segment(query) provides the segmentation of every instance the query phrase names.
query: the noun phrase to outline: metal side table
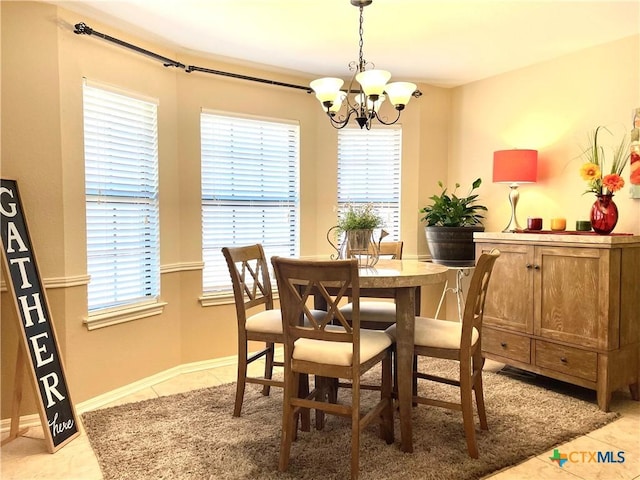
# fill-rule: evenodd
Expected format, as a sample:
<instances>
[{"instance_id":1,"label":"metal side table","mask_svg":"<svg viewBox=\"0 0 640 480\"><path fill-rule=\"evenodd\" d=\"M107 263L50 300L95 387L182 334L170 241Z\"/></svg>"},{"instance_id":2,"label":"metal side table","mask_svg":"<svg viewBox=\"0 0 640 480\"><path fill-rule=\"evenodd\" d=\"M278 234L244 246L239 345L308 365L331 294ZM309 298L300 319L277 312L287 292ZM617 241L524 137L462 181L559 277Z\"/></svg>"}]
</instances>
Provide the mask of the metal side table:
<instances>
[{"instance_id":1,"label":"metal side table","mask_svg":"<svg viewBox=\"0 0 640 480\"><path fill-rule=\"evenodd\" d=\"M454 293L456 296L458 311L458 317L460 322L462 322L465 298L464 299L463 281L464 277L468 277L475 266L446 266L450 270L455 271L456 279L455 286L449 287L448 282L448 278L445 282L444 288L434 317L437 319L440 313L441 308L447 293L448 292Z\"/></svg>"}]
</instances>

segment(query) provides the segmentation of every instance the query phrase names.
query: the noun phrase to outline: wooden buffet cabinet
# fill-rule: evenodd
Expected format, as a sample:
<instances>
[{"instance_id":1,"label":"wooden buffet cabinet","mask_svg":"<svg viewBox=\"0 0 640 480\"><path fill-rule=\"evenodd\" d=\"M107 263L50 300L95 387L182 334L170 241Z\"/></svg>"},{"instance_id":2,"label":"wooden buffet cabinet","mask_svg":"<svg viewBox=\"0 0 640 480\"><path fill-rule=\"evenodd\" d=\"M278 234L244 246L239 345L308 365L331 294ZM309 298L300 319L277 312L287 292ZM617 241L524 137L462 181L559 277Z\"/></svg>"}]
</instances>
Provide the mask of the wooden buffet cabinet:
<instances>
[{"instance_id":1,"label":"wooden buffet cabinet","mask_svg":"<svg viewBox=\"0 0 640 480\"><path fill-rule=\"evenodd\" d=\"M485 306L482 350L486 357L523 369L595 390L599 408L607 412L613 390L628 386L635 401L639 399L640 363L640 236L618 235L610 236L569 234L491 233L475 233L476 254L496 248L502 252L495 264Z\"/></svg>"}]
</instances>

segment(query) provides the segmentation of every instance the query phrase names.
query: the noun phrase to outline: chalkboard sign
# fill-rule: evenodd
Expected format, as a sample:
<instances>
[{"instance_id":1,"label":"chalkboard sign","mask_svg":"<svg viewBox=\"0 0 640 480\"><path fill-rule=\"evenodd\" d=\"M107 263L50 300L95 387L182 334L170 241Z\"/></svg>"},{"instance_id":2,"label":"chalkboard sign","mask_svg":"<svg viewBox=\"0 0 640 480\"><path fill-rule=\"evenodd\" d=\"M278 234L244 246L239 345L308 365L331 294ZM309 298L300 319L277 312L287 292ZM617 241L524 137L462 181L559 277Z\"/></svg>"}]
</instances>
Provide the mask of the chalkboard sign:
<instances>
[{"instance_id":1,"label":"chalkboard sign","mask_svg":"<svg viewBox=\"0 0 640 480\"><path fill-rule=\"evenodd\" d=\"M41 280L15 180L1 179L0 190L1 236L4 267L8 275L7 284L13 297L22 338L22 343L32 375L32 382L38 398L39 412L49 450L53 453L80 433L74 407L71 401L46 297L46 293ZM19 393L13 397L20 399Z\"/></svg>"}]
</instances>

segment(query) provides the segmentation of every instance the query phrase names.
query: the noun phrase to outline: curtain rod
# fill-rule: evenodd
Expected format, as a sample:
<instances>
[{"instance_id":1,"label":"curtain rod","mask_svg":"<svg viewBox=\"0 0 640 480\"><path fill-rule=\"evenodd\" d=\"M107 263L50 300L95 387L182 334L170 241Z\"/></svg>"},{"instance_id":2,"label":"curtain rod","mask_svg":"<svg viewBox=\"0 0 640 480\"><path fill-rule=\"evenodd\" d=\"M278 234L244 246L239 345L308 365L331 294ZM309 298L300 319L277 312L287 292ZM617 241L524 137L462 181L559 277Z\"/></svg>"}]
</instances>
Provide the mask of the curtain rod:
<instances>
[{"instance_id":1,"label":"curtain rod","mask_svg":"<svg viewBox=\"0 0 640 480\"><path fill-rule=\"evenodd\" d=\"M105 34L96 31L82 22L75 25L74 33L78 34L95 35L103 39L143 54L158 60L162 61L165 67L171 66L181 68L187 68L184 64L167 58L132 44L123 41Z\"/></svg>"},{"instance_id":2,"label":"curtain rod","mask_svg":"<svg viewBox=\"0 0 640 480\"><path fill-rule=\"evenodd\" d=\"M207 73L235 78L263 83L280 86L291 88L304 90L308 93L313 92L310 87L287 83L255 77L239 74L195 66L190 64L185 70L188 74L193 71L197 71Z\"/></svg>"},{"instance_id":3,"label":"curtain rod","mask_svg":"<svg viewBox=\"0 0 640 480\"><path fill-rule=\"evenodd\" d=\"M200 67L193 65L186 66L178 61L173 60L137 46L96 31L82 22L75 25L74 34L95 35L103 39L163 62L164 67L174 67L184 69L188 73L195 71L207 73L256 82L297 89L304 90L308 93L312 93L312 89L309 87L244 75L228 72Z\"/></svg>"}]
</instances>

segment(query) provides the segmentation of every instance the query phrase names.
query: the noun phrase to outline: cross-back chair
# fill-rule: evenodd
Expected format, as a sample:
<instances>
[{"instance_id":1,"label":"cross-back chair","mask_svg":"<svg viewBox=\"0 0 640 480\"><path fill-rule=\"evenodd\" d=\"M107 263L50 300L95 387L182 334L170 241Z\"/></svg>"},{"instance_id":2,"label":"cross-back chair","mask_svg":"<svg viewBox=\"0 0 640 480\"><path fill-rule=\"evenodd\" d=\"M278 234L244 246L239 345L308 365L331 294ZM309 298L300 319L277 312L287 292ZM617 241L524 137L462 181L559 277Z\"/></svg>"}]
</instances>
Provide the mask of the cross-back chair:
<instances>
[{"instance_id":1,"label":"cross-back chair","mask_svg":"<svg viewBox=\"0 0 640 480\"><path fill-rule=\"evenodd\" d=\"M464 429L468 452L472 458L478 458L478 450L475 431L473 405L473 394L475 394L476 406L481 429L488 429L483 393L482 372L484 361L481 350L483 314L487 290L493 267L500 253L497 249L480 255L471 279L463 315L462 323L423 317L416 317L415 326L414 355L454 360L459 362L459 378L450 379L418 371L417 364L414 358L414 403L418 403L450 409L462 412ZM455 403L434 398L417 396L416 382L420 379L442 383L459 387L460 401ZM394 325L386 331L395 338L396 333Z\"/></svg>"},{"instance_id":2,"label":"cross-back chair","mask_svg":"<svg viewBox=\"0 0 640 480\"><path fill-rule=\"evenodd\" d=\"M357 260L314 261L277 257L273 257L272 262L277 280L283 319L285 346L285 383L281 445L279 465L280 472L288 469L291 445L296 433L295 426L295 415L299 409L306 408L351 418L351 479L358 478L359 466L360 434L365 427L376 420L380 423L380 435L388 444L393 442L392 378L391 339L385 332L360 329L359 304L359 280ZM323 384L322 379L346 379L351 381L351 403L339 405L325 389L316 388L305 398L301 398L296 387L299 381L298 375L316 375L316 384ZM382 376L380 388L380 400L364 416L360 404L360 376L381 362ZM352 298L354 312L350 323L339 310L339 303L350 294ZM312 314L307 304L327 304L324 318L316 319ZM302 317L308 322L308 326L300 326Z\"/></svg>"},{"instance_id":3,"label":"cross-back chair","mask_svg":"<svg viewBox=\"0 0 640 480\"><path fill-rule=\"evenodd\" d=\"M232 281L238 329L238 361L236 393L233 416L240 417L245 391L246 383L263 384L262 395L269 396L271 386L284 387L284 382L272 379L274 365L282 367L282 363L274 359L275 345L283 343L282 320L280 308L275 310L267 260L263 248L260 244L232 247L223 247L222 252L227 264ZM264 376L260 378L248 376L248 365L264 357L265 361ZM249 341L263 342L265 347L249 355ZM319 316L325 312L317 312ZM302 380L301 388L305 388ZM304 428L309 428L305 422Z\"/></svg>"},{"instance_id":4,"label":"cross-back chair","mask_svg":"<svg viewBox=\"0 0 640 480\"><path fill-rule=\"evenodd\" d=\"M402 258L403 242L401 241L383 241L379 243L379 254L380 258L400 259Z\"/></svg>"},{"instance_id":5,"label":"cross-back chair","mask_svg":"<svg viewBox=\"0 0 640 480\"><path fill-rule=\"evenodd\" d=\"M360 305L360 313L361 325L365 328L379 330L383 330L394 324L396 320L396 312L395 303L391 301L371 301L361 300ZM403 241L384 241L379 243L379 253L380 259L402 259ZM352 305L349 303L340 308L347 319L350 319L352 314Z\"/></svg>"}]
</instances>

